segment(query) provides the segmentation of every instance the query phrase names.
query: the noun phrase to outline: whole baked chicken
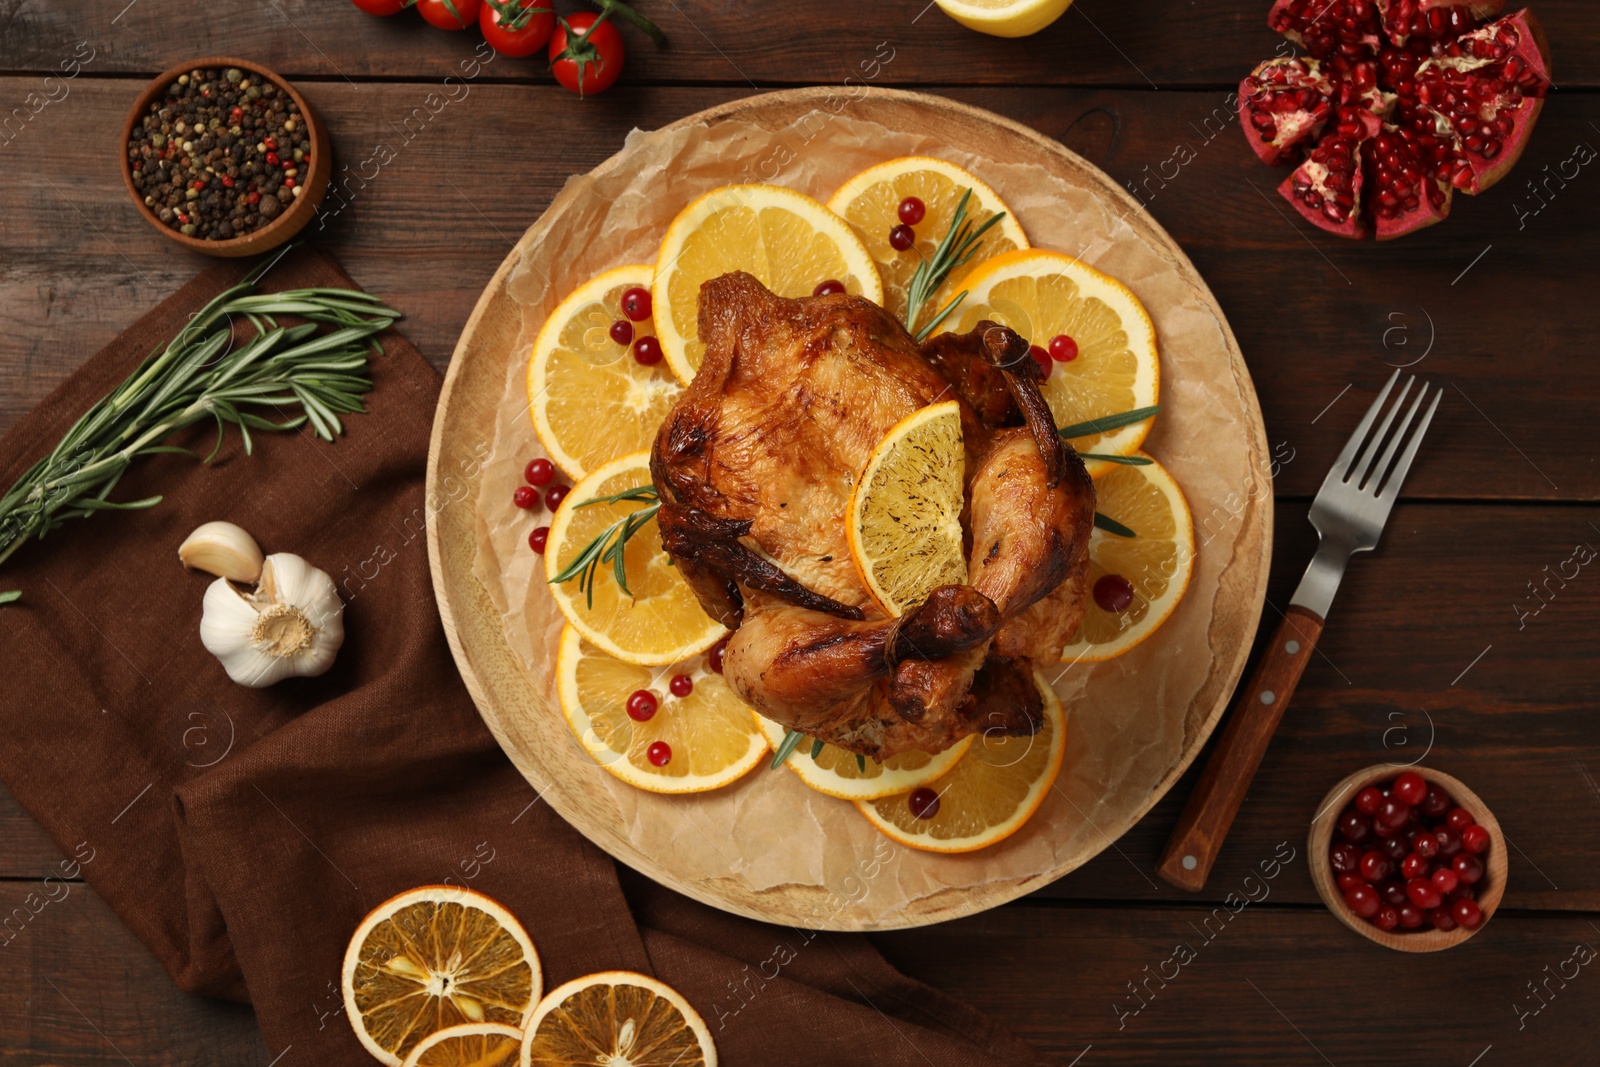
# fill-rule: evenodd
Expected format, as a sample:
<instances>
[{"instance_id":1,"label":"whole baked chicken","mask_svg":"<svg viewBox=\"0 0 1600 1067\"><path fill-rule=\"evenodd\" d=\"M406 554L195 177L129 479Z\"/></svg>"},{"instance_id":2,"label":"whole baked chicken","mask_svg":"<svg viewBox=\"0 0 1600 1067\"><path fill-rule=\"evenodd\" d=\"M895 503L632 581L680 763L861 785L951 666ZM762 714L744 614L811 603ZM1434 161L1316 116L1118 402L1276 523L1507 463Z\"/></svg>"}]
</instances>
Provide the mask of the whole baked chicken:
<instances>
[{"instance_id":1,"label":"whole baked chicken","mask_svg":"<svg viewBox=\"0 0 1600 1067\"><path fill-rule=\"evenodd\" d=\"M734 631L724 652L724 675L741 698L765 716L807 735L881 760L910 749L938 752L974 731L1032 734L1043 719L1032 664L1056 661L1082 619L1095 491L1080 459L1060 438L1037 383L1039 373L1026 341L1008 328L983 321L969 335L940 335L921 348L886 310L847 294L781 299L747 273L730 273L705 283L700 293L698 332L706 347L701 368L657 434L651 465L663 544L709 614ZM966 455L967 584L942 586L899 618L888 618L868 593L850 557L845 525L851 490L874 448L899 421L921 407L954 397L960 404Z\"/></svg>"}]
</instances>

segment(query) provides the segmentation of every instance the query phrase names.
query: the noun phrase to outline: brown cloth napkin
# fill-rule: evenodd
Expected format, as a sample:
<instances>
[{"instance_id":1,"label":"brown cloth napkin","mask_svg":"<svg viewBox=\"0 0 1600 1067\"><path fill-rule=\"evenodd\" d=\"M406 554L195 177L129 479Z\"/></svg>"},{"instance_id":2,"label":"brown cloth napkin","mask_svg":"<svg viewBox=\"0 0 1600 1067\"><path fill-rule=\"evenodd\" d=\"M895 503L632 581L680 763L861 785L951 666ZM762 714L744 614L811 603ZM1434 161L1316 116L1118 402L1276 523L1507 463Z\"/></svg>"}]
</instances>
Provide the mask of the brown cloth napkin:
<instances>
[{"instance_id":1,"label":"brown cloth napkin","mask_svg":"<svg viewBox=\"0 0 1600 1067\"><path fill-rule=\"evenodd\" d=\"M185 990L253 1003L269 1050L283 1067L369 1064L340 1007L340 964L348 937L369 908L420 883L462 883L502 901L528 928L542 959L546 988L593 971L624 968L653 974L681 991L706 1019L725 1064L1012 1064L1039 1061L1035 1052L976 1011L893 970L864 938L763 925L695 903L617 866L549 809L499 750L460 682L435 612L423 534L406 519L420 512L428 436L440 385L436 373L400 335L387 336L365 415L348 418L346 435L331 445L304 434L257 434L255 456L245 456L235 436L209 467L179 454L145 459L124 478L117 499L166 494L156 509L77 521L22 549L0 569L0 588L22 588L22 603L0 609L0 777ZM253 532L266 551L294 551L348 584L347 639L332 672L255 691L232 684L197 639L205 575L184 572L174 553L191 528L225 518ZM0 441L0 489L13 483L79 416L247 267L223 263L206 271L104 348ZM265 289L353 285L333 261L302 248L269 270Z\"/></svg>"}]
</instances>

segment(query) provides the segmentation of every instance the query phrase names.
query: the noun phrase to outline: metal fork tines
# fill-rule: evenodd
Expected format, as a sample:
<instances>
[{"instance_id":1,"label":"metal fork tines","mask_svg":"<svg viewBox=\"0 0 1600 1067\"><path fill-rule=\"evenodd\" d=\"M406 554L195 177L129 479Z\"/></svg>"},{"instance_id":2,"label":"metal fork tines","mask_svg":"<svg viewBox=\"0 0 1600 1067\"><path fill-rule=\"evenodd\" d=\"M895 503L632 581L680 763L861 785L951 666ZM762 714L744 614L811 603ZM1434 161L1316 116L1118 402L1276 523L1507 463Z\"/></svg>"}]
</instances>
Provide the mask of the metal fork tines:
<instances>
[{"instance_id":1,"label":"metal fork tines","mask_svg":"<svg viewBox=\"0 0 1600 1067\"><path fill-rule=\"evenodd\" d=\"M1436 388L1419 422L1416 418L1429 394L1430 384L1422 381L1408 407L1405 402L1418 382L1415 376L1408 377L1391 406L1388 401L1401 374L1394 372L1346 444L1313 501L1309 517L1320 536L1319 549L1291 601L1325 619L1350 555L1375 548L1398 494L1439 403L1443 391ZM1404 415L1395 426L1403 407Z\"/></svg>"}]
</instances>

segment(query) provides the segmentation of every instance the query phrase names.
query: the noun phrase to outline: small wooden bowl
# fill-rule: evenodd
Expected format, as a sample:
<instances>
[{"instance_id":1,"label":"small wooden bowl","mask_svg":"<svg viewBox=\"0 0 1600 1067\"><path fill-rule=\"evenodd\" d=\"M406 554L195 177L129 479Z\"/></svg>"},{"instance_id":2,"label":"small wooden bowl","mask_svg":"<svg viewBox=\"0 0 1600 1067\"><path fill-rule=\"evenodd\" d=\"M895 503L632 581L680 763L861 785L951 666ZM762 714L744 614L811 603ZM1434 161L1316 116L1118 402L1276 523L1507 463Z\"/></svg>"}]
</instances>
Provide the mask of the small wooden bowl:
<instances>
[{"instance_id":1,"label":"small wooden bowl","mask_svg":"<svg viewBox=\"0 0 1600 1067\"><path fill-rule=\"evenodd\" d=\"M150 224L168 238L189 249L210 256L230 258L250 256L281 245L298 233L315 215L325 195L332 173L331 145L326 130L306 100L287 80L260 64L234 57L212 56L185 62L166 70L147 85L134 102L123 125L117 150L124 184L138 211ZM222 69L234 66L280 86L296 104L306 124L312 147L312 161L300 184L304 191L273 222L252 232L228 239L210 240L187 236L163 223L145 202L133 182L128 147L135 125L141 121L148 108L178 77L196 69Z\"/></svg>"},{"instance_id":2,"label":"small wooden bowl","mask_svg":"<svg viewBox=\"0 0 1600 1067\"><path fill-rule=\"evenodd\" d=\"M1503 897L1508 869L1506 846L1499 824L1485 803L1461 782L1448 774L1418 766L1412 767L1385 764L1368 767L1345 778L1326 795L1311 826L1308 841L1308 857L1313 881L1326 906L1340 921L1363 936L1383 946L1404 952L1432 952L1449 948L1467 940L1486 927ZM1479 857L1485 869L1477 900L1484 917L1475 929L1460 927L1447 932L1425 927L1404 932L1385 932L1354 914L1346 904L1328 860L1337 818L1362 788L1397 777L1408 770L1414 770L1432 783L1444 787L1458 806L1466 808L1491 835L1490 848Z\"/></svg>"}]
</instances>

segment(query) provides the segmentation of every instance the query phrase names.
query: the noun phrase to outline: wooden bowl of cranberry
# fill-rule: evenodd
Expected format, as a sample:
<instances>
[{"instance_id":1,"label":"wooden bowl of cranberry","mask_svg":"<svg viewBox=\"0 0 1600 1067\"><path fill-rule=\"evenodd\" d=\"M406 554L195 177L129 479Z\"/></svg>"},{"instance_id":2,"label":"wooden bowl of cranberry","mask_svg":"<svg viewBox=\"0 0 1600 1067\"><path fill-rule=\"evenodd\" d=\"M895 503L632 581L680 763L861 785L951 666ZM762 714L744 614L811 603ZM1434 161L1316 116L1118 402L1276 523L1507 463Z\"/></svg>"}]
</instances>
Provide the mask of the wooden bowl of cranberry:
<instances>
[{"instance_id":1,"label":"wooden bowl of cranberry","mask_svg":"<svg viewBox=\"0 0 1600 1067\"><path fill-rule=\"evenodd\" d=\"M131 107L121 133L122 177L141 214L164 235L191 250L218 257L246 257L281 245L301 230L317 212L333 171L328 135L307 102L289 83L262 65L234 57L209 57L174 66L149 83Z\"/></svg>"},{"instance_id":2,"label":"wooden bowl of cranberry","mask_svg":"<svg viewBox=\"0 0 1600 1067\"><path fill-rule=\"evenodd\" d=\"M1431 953L1466 941L1486 925L1504 894L1508 864L1499 824L1482 800L1456 778L1438 771L1381 764L1354 773L1335 786L1325 798L1310 830L1308 851L1314 884L1329 909L1345 924L1375 942L1400 951Z\"/></svg>"}]
</instances>

